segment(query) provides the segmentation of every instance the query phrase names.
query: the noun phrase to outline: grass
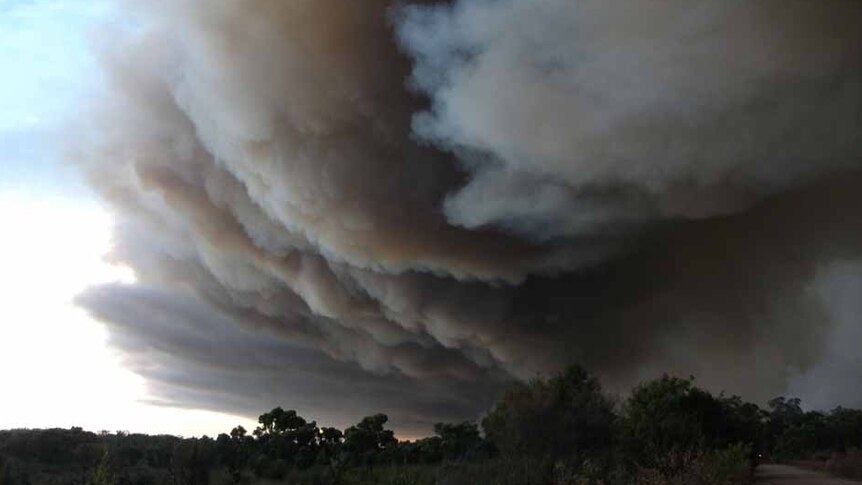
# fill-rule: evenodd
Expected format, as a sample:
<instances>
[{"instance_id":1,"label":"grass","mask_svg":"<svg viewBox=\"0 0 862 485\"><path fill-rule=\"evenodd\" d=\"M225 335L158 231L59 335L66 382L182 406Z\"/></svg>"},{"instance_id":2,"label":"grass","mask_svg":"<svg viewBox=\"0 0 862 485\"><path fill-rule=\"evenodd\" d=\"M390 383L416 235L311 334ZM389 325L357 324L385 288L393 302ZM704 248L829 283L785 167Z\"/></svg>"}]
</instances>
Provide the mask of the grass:
<instances>
[{"instance_id":1,"label":"grass","mask_svg":"<svg viewBox=\"0 0 862 485\"><path fill-rule=\"evenodd\" d=\"M812 459L799 461L793 461L792 464L805 468L813 470L827 473L834 476L862 480L862 450L856 449L851 449L843 453L825 453L819 454Z\"/></svg>"},{"instance_id":2,"label":"grass","mask_svg":"<svg viewBox=\"0 0 862 485\"><path fill-rule=\"evenodd\" d=\"M681 453L667 459L675 463L675 472L663 472L650 469L630 470L588 461L576 467L561 462L553 463L549 461L501 458L474 463L446 463L439 465L394 465L377 467L372 471L365 469L350 469L343 475L337 485L739 485L749 483L751 476L747 447L733 446L727 449L695 453ZM248 485L336 485L331 476L323 468L290 473L281 481L257 480L250 478L244 482ZM213 485L222 485L215 479Z\"/></svg>"}]
</instances>

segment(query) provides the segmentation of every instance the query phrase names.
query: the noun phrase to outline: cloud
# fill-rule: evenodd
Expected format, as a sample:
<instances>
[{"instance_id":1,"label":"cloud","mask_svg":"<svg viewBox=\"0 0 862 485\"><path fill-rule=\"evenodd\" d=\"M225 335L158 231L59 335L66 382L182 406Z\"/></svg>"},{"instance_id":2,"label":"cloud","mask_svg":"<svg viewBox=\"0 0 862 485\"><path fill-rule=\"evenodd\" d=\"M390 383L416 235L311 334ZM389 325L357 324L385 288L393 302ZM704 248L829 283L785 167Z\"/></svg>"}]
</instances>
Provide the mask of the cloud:
<instances>
[{"instance_id":1,"label":"cloud","mask_svg":"<svg viewBox=\"0 0 862 485\"><path fill-rule=\"evenodd\" d=\"M442 420L473 418L478 404L488 405L502 382L500 376L486 375L475 381L454 380L443 377L427 377L420 381L400 375L380 375L363 371L359 367L332 359L312 346L286 340L276 331L256 331L245 328L237 322L183 294L140 285L107 285L90 289L79 297L79 303L91 309L95 316L111 322L111 343L125 355L125 364L150 382L158 404L211 409L215 402L222 411L254 416L279 403L284 403L325 424L345 427L374 412L386 412L399 423L399 431L407 437L424 433L429 419Z\"/></svg>"},{"instance_id":2,"label":"cloud","mask_svg":"<svg viewBox=\"0 0 862 485\"><path fill-rule=\"evenodd\" d=\"M612 4L598 0L546 0L527 2L507 1L459 1L453 6L412 6L401 9L400 39L417 61L411 81L432 100L431 109L414 117L416 133L451 151L470 153L471 182L448 197L445 207L450 220L470 228L500 224L529 234L538 221L546 220L539 238L551 235L580 237L652 218L701 218L736 212L761 198L830 171L857 166L862 149L857 130L862 102L857 19L860 9L857 2L839 0L816 5L804 0L727 1L702 6L679 0L664 2L660 8L647 0Z\"/></svg>"},{"instance_id":3,"label":"cloud","mask_svg":"<svg viewBox=\"0 0 862 485\"><path fill-rule=\"evenodd\" d=\"M663 371L697 375L705 385L762 400L784 391L793 373L819 365L832 350L822 338L823 310L807 289L825 263L857 256L862 231L850 208L858 206L862 77L859 3L756 0L700 6L672 0L660 8L585 0L479 1L399 6L384 0L355 3L324 0L224 2L125 1L135 27L104 32L103 64L110 87L83 116L68 153L117 213L114 258L136 269L141 287L99 287L80 297L81 304L109 325L113 340L163 403L255 414L279 404L339 423L379 410L390 413L399 429L419 433L435 420L475 419L506 384L578 362L596 370L616 392Z\"/></svg>"},{"instance_id":4,"label":"cloud","mask_svg":"<svg viewBox=\"0 0 862 485\"><path fill-rule=\"evenodd\" d=\"M862 327L859 322L862 309L859 296L862 292L862 264L859 260L835 261L820 270L812 284L811 290L828 313L829 321L824 338L823 357L814 365L791 377L789 386L790 392L802 398L809 407L824 409L837 404L847 407L862 407L862 398L855 384L862 373L862 359L856 347L862 336Z\"/></svg>"}]
</instances>

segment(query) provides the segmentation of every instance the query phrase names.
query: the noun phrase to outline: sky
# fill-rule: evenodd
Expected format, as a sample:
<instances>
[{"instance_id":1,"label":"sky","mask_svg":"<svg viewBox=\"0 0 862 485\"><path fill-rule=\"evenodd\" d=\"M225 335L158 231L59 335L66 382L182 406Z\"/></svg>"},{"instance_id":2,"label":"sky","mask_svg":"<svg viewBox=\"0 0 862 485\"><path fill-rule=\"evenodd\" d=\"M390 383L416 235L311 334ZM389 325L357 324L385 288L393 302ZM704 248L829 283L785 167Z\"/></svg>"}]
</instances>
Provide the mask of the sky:
<instances>
[{"instance_id":1,"label":"sky","mask_svg":"<svg viewBox=\"0 0 862 485\"><path fill-rule=\"evenodd\" d=\"M796 395L809 407L862 406L862 365L854 344L862 331L862 190L862 3L852 0L667 1L657 10L651 0L463 0L432 2L314 0L237 2L202 0L0 1L0 85L0 214L6 223L0 246L3 381L14 384L0 416L0 427L60 425L192 434L221 432L279 405L328 426L346 427L373 413L386 412L399 436L425 436L435 423L479 419L508 385L580 364L596 373L610 393L623 397L635 384L663 373L695 377L701 386L761 403L779 395ZM67 409L47 420L43 406L59 402Z\"/></svg>"},{"instance_id":2,"label":"sky","mask_svg":"<svg viewBox=\"0 0 862 485\"><path fill-rule=\"evenodd\" d=\"M0 406L0 428L81 426L93 430L127 430L189 435L215 434L249 422L247 418L197 410L153 405L144 379L123 367L122 356L109 347L106 328L73 303L74 297L91 285L136 280L130 267L108 263L104 257L111 247L112 213L83 182L78 171L63 159L61 140L69 124L75 124L75 114L102 82L93 54L91 29L110 19L108 4L91 0L1 0L0 5L0 65L7 66L0 78L0 220L6 229L0 241L0 294L4 295L0 320L0 380L5 388Z\"/></svg>"}]
</instances>

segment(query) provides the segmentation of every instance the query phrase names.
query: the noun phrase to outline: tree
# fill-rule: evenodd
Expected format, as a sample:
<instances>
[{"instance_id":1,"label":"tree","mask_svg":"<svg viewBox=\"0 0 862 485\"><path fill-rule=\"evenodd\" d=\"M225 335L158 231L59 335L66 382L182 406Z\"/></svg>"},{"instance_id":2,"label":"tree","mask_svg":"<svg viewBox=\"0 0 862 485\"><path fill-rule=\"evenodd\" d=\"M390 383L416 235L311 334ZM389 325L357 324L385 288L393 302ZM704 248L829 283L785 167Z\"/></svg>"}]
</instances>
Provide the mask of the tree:
<instances>
[{"instance_id":1,"label":"tree","mask_svg":"<svg viewBox=\"0 0 862 485\"><path fill-rule=\"evenodd\" d=\"M264 452L271 461L283 461L286 467L292 465L302 469L311 465L315 460L317 452L317 440L319 431L315 422L308 422L294 410L284 411L280 406L260 416L258 421L261 425L253 432L262 446ZM277 471L273 473L265 473L275 478L281 474L281 466L276 466ZM269 463L265 468L272 468Z\"/></svg>"},{"instance_id":2,"label":"tree","mask_svg":"<svg viewBox=\"0 0 862 485\"><path fill-rule=\"evenodd\" d=\"M802 427L805 420L805 414L801 407L801 402L799 398L776 397L767 403L770 410L766 427L766 439L768 448L772 454L779 458L800 458L809 451L813 451L814 444L808 435L808 430L803 430Z\"/></svg>"},{"instance_id":3,"label":"tree","mask_svg":"<svg viewBox=\"0 0 862 485\"><path fill-rule=\"evenodd\" d=\"M578 366L573 366L548 381L537 380L525 385L518 385L506 393L482 422L482 427L488 440L506 455L539 458L549 458L553 461L565 458L570 460L581 461L608 448L612 440L614 416L612 403L603 393L597 379Z\"/></svg>"},{"instance_id":4,"label":"tree","mask_svg":"<svg viewBox=\"0 0 862 485\"><path fill-rule=\"evenodd\" d=\"M826 419L828 430L827 442L821 446L837 452L845 452L850 449L854 448L858 449L862 448L862 410L853 409L849 409L838 407L831 412Z\"/></svg>"},{"instance_id":5,"label":"tree","mask_svg":"<svg viewBox=\"0 0 862 485\"><path fill-rule=\"evenodd\" d=\"M199 439L189 439L179 442L174 449L170 469L175 481L185 485L209 485L209 475L216 458L215 447L212 439L204 437Z\"/></svg>"},{"instance_id":6,"label":"tree","mask_svg":"<svg viewBox=\"0 0 862 485\"><path fill-rule=\"evenodd\" d=\"M445 459L452 460L470 459L482 452L485 447L484 442L479 433L478 427L475 423L465 422L458 424L450 424L438 423L434 425L434 430L439 438L438 446L440 455Z\"/></svg>"},{"instance_id":7,"label":"tree","mask_svg":"<svg viewBox=\"0 0 862 485\"><path fill-rule=\"evenodd\" d=\"M298 415L295 410L284 411L281 407L275 407L272 411L262 414L259 418L260 426L254 430L255 436L280 435L300 428L308 424L306 420Z\"/></svg>"},{"instance_id":8,"label":"tree","mask_svg":"<svg viewBox=\"0 0 862 485\"><path fill-rule=\"evenodd\" d=\"M397 462L405 464L435 464L443 461L442 440L440 436L432 436L413 441L400 442L398 446L398 458Z\"/></svg>"},{"instance_id":9,"label":"tree","mask_svg":"<svg viewBox=\"0 0 862 485\"><path fill-rule=\"evenodd\" d=\"M342 474L349 461L345 454L342 451L344 438L342 432L336 428L326 427L320 429L317 439L318 445L318 452L317 459L326 466L329 471L334 485L340 483Z\"/></svg>"},{"instance_id":10,"label":"tree","mask_svg":"<svg viewBox=\"0 0 862 485\"><path fill-rule=\"evenodd\" d=\"M686 457L693 457L709 449L724 449L735 443L754 448L760 433L760 411L756 406L744 403L738 398L713 397L709 392L693 386L693 378L682 379L665 375L659 379L637 386L623 407L622 432L624 446L629 457L640 467L657 469L667 477L681 472L680 468L687 466Z\"/></svg>"},{"instance_id":11,"label":"tree","mask_svg":"<svg viewBox=\"0 0 862 485\"><path fill-rule=\"evenodd\" d=\"M219 462L226 467L231 477L233 483L238 484L241 480L242 471L245 467L251 455L253 446L253 439L246 434L246 430L241 426L237 426L231 430L229 435L223 433L219 435L216 441L216 445L219 457Z\"/></svg>"},{"instance_id":12,"label":"tree","mask_svg":"<svg viewBox=\"0 0 862 485\"><path fill-rule=\"evenodd\" d=\"M349 453L355 462L359 462L372 469L374 463L382 453L393 448L397 443L393 431L383 428L389 418L384 414L377 414L362 419L359 423L346 429L344 433L344 450Z\"/></svg>"}]
</instances>

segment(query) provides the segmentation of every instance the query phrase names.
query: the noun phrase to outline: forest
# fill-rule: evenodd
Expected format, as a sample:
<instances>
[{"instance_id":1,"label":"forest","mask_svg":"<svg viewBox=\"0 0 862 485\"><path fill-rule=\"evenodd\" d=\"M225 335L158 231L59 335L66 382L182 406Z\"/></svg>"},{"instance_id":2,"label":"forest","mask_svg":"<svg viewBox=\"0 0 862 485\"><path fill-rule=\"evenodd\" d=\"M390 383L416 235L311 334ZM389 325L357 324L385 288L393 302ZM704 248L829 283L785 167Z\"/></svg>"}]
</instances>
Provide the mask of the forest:
<instances>
[{"instance_id":1,"label":"forest","mask_svg":"<svg viewBox=\"0 0 862 485\"><path fill-rule=\"evenodd\" d=\"M513 385L479 422L435 423L433 436L411 441L398 441L384 414L374 414L343 430L319 425L279 406L259 416L259 426L250 432L239 426L216 437L187 438L87 431L80 428L0 431L0 485L237 485L241 484L336 485L487 485L743 484L749 482L757 462L803 462L839 475L862 478L862 410L837 408L829 412L804 411L800 399L777 397L764 408L735 396L716 395L696 386L694 378L663 377L638 385L624 401L605 393L598 379L580 367L572 367L556 376Z\"/></svg>"}]
</instances>

